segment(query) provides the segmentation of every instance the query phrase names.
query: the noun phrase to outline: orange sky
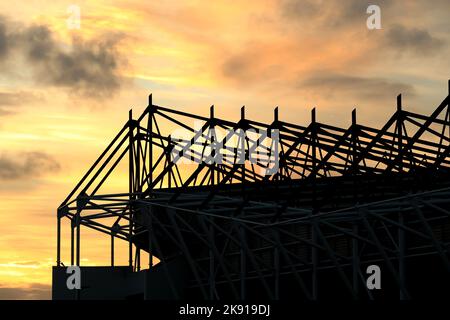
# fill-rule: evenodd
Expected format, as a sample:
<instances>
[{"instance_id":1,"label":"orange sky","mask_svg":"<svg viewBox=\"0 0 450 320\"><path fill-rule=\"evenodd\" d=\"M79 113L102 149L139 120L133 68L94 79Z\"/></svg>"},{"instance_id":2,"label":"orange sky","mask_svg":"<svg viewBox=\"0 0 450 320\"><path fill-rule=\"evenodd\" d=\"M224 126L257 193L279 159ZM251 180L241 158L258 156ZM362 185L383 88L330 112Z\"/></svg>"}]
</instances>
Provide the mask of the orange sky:
<instances>
[{"instance_id":1,"label":"orange sky","mask_svg":"<svg viewBox=\"0 0 450 320\"><path fill-rule=\"evenodd\" d=\"M312 0L190 1L31 1L15 0L13 6L5 0L0 4L0 298L50 298L51 267L55 261L56 208L124 123L131 107L137 115L146 107L148 93L152 93L156 104L207 115L210 104L216 105L216 116L238 120L240 107L246 104L248 117L270 122L273 106L280 106L280 119L308 124L310 108L317 107L319 121L345 126L349 125L351 109L358 107L358 121L379 127L394 110L396 94L403 93L406 109L429 114L447 93L447 80L450 76L449 42L450 38L450 2L445 0L425 1L369 1L381 7L382 30L368 30L366 26L368 0L329 1ZM101 238L96 246L82 248L83 264L106 264L109 258L108 239ZM81 9L81 29L69 29L67 9L73 3ZM97 240L95 232L84 235Z\"/></svg>"}]
</instances>

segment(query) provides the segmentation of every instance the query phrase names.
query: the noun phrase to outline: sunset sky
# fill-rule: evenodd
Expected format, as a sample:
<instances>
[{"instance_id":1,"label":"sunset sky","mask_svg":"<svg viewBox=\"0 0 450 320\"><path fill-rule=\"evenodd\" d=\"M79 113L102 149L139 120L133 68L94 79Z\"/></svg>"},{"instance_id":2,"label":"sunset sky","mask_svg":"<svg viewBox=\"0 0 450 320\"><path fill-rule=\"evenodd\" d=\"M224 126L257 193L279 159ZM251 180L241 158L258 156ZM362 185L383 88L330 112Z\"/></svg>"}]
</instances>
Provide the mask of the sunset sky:
<instances>
[{"instance_id":1,"label":"sunset sky","mask_svg":"<svg viewBox=\"0 0 450 320\"><path fill-rule=\"evenodd\" d=\"M31 299L51 297L51 267L56 261L56 209L125 122L131 107L137 116L146 108L148 94L153 92L153 101L159 105L207 115L211 104L216 105L216 116L236 120L241 106L246 105L246 116L270 123L274 106L280 106L280 119L307 125L311 108L316 107L318 121L346 127L350 124L350 111L357 106L359 122L380 127L394 111L396 94L403 93L405 109L429 115L447 94L447 81L450 77L450 1L329 0L169 1L57 1L16 0L0 2L0 299ZM109 262L108 239L96 240L96 233L84 234L93 239L90 247L82 247L82 264L101 265ZM368 4L380 5L382 30L369 30L366 25ZM68 23L70 5L79 6L81 14L80 29L70 29ZM127 263L125 257L117 262Z\"/></svg>"}]
</instances>

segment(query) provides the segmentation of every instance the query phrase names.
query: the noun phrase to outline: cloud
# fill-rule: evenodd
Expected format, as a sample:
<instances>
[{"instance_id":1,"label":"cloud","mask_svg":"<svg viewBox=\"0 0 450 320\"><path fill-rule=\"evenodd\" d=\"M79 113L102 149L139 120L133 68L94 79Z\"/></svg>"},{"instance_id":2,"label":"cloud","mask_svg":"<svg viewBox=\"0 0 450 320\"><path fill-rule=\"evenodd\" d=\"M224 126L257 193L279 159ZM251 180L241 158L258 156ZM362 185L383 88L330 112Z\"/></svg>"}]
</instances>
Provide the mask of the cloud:
<instances>
[{"instance_id":1,"label":"cloud","mask_svg":"<svg viewBox=\"0 0 450 320\"><path fill-rule=\"evenodd\" d=\"M72 37L70 46L65 46L56 40L54 33L46 25L16 26L9 22L4 17L0 19L0 57L3 63L2 67L7 69L8 65L5 61L16 59L17 55L23 57L35 83L65 88L74 93L95 98L100 98L111 95L119 89L123 80L119 72L119 67L126 62L117 49L118 43L123 39L123 35L119 34L105 35L97 39L86 41L78 37Z\"/></svg>"},{"instance_id":2,"label":"cloud","mask_svg":"<svg viewBox=\"0 0 450 320\"><path fill-rule=\"evenodd\" d=\"M386 36L386 44L390 47L401 52L409 52L421 55L426 55L435 53L444 45L444 41L431 35L430 32L425 29L415 28L408 28L402 25L396 24L388 28Z\"/></svg>"},{"instance_id":3,"label":"cloud","mask_svg":"<svg viewBox=\"0 0 450 320\"><path fill-rule=\"evenodd\" d=\"M14 112L12 111L8 108L0 106L0 116L4 116L13 114Z\"/></svg>"},{"instance_id":4,"label":"cloud","mask_svg":"<svg viewBox=\"0 0 450 320\"><path fill-rule=\"evenodd\" d=\"M7 41L6 28L4 20L4 18L0 16L0 58L2 58L6 55L7 51Z\"/></svg>"},{"instance_id":5,"label":"cloud","mask_svg":"<svg viewBox=\"0 0 450 320\"><path fill-rule=\"evenodd\" d=\"M222 72L225 77L243 80L250 80L253 78L256 61L255 56L251 55L247 52L243 54L239 54L233 55L226 59L222 66Z\"/></svg>"},{"instance_id":6,"label":"cloud","mask_svg":"<svg viewBox=\"0 0 450 320\"><path fill-rule=\"evenodd\" d=\"M18 92L0 92L0 106L14 106L29 102L37 98L34 94L27 92L20 91Z\"/></svg>"},{"instance_id":7,"label":"cloud","mask_svg":"<svg viewBox=\"0 0 450 320\"><path fill-rule=\"evenodd\" d=\"M323 9L322 5L320 1L308 0L302 0L304 1L296 0L287 0L282 2L281 10L283 15L289 18L294 18L292 19L301 18L314 17L320 13L321 9Z\"/></svg>"},{"instance_id":8,"label":"cloud","mask_svg":"<svg viewBox=\"0 0 450 320\"><path fill-rule=\"evenodd\" d=\"M337 27L345 27L352 26L356 23L360 24L364 29L368 15L366 11L369 5L374 4L379 5L384 15L392 6L392 1L383 0L379 0L375 2L367 0L348 0L344 1L334 0L285 0L281 2L280 8L281 16L292 22L302 23L306 24L310 27L319 28L333 29Z\"/></svg>"},{"instance_id":9,"label":"cloud","mask_svg":"<svg viewBox=\"0 0 450 320\"><path fill-rule=\"evenodd\" d=\"M415 94L414 86L398 82L394 82L381 78L370 78L357 76L338 74L326 74L324 75L311 77L300 82L299 87L303 89L307 89L332 95L335 94L345 95L350 94L364 100L368 100L379 101L385 99L392 100L397 95L401 93L411 95Z\"/></svg>"},{"instance_id":10,"label":"cloud","mask_svg":"<svg viewBox=\"0 0 450 320\"><path fill-rule=\"evenodd\" d=\"M42 100L42 97L36 95L30 92L20 91L16 92L0 92L0 116L10 115L16 113L16 109L24 105L33 103L38 100Z\"/></svg>"},{"instance_id":11,"label":"cloud","mask_svg":"<svg viewBox=\"0 0 450 320\"><path fill-rule=\"evenodd\" d=\"M15 262L8 263L7 266L22 267L39 267L40 263L39 261L13 261ZM2 266L1 263L0 266Z\"/></svg>"},{"instance_id":12,"label":"cloud","mask_svg":"<svg viewBox=\"0 0 450 320\"><path fill-rule=\"evenodd\" d=\"M15 180L25 178L39 177L46 173L58 171L60 168L60 164L50 155L43 152L26 152L13 156L10 154L0 154L0 180Z\"/></svg>"},{"instance_id":13,"label":"cloud","mask_svg":"<svg viewBox=\"0 0 450 320\"><path fill-rule=\"evenodd\" d=\"M234 52L227 55L222 55L218 61L221 62L218 69L218 73L222 78L235 84L249 86L271 82L284 77L289 77L298 66L308 62L310 57L309 53L301 53L303 60L299 62L297 58L300 53L292 49L291 43L282 41L265 42L263 41L249 41ZM293 65L287 66L291 61Z\"/></svg>"},{"instance_id":14,"label":"cloud","mask_svg":"<svg viewBox=\"0 0 450 320\"><path fill-rule=\"evenodd\" d=\"M31 284L26 287L8 287L0 286L0 300L47 300L51 299L51 285L39 284L35 284Z\"/></svg>"}]
</instances>

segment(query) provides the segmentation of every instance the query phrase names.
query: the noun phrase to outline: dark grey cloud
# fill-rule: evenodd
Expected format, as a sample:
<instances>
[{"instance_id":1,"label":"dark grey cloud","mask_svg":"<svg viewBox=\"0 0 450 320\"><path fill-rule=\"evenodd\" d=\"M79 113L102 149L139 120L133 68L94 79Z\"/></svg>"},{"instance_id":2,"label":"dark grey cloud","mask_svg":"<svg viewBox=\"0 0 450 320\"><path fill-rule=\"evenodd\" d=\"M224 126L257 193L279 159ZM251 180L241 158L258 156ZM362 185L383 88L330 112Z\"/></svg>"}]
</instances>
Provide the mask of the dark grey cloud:
<instances>
[{"instance_id":1,"label":"dark grey cloud","mask_svg":"<svg viewBox=\"0 0 450 320\"><path fill-rule=\"evenodd\" d=\"M51 299L51 286L42 284L32 284L26 288L18 287L8 287L0 286L0 300L47 300Z\"/></svg>"},{"instance_id":2,"label":"dark grey cloud","mask_svg":"<svg viewBox=\"0 0 450 320\"><path fill-rule=\"evenodd\" d=\"M380 31L367 32L366 23L369 16L366 9L371 5L379 5L381 12L381 23L383 30L381 43L384 48L421 55L431 53L445 45L445 41L433 35L434 30L429 30L423 27L407 27L399 21L416 19L423 22L426 16L430 16L430 6L434 11L447 12L450 7L450 0L438 0L431 3L424 0L416 0L405 15L405 5L401 2L386 0L348 0L344 1L336 0L283 0L279 5L282 21L300 32L310 32L314 30L328 34L340 33L343 29L347 32L360 32L359 37L366 37L380 34Z\"/></svg>"},{"instance_id":3,"label":"dark grey cloud","mask_svg":"<svg viewBox=\"0 0 450 320\"><path fill-rule=\"evenodd\" d=\"M367 11L368 5L378 5L381 9L382 15L386 14L391 10L393 2L388 0L379 0L375 1L365 0L345 0L347 1L338 0L282 0L280 7L281 16L287 19L291 22L298 22L311 28L325 28L329 29L354 25L355 23L359 23L361 28L365 28L368 15Z\"/></svg>"},{"instance_id":4,"label":"dark grey cloud","mask_svg":"<svg viewBox=\"0 0 450 320\"><path fill-rule=\"evenodd\" d=\"M350 0L348 1L336 1L335 9L333 10L338 12L334 21L334 25L338 26L343 25L356 23L362 27L362 28L366 28L366 23L369 16L367 12L367 8L371 5L376 5L380 7L382 25L387 21L391 19L395 10L394 6L395 2L391 0Z\"/></svg>"},{"instance_id":5,"label":"dark grey cloud","mask_svg":"<svg viewBox=\"0 0 450 320\"><path fill-rule=\"evenodd\" d=\"M415 95L414 86L398 82L389 81L382 78L370 78L357 76L338 74L325 74L305 79L298 84L301 89L308 89L326 94L339 94L346 95L350 94L361 99L379 101L387 99L391 100L395 98L396 95L400 94Z\"/></svg>"},{"instance_id":6,"label":"dark grey cloud","mask_svg":"<svg viewBox=\"0 0 450 320\"><path fill-rule=\"evenodd\" d=\"M47 173L58 171L60 168L60 164L49 154L42 152L25 152L18 154L0 154L0 180L15 180L23 178L34 178L39 177Z\"/></svg>"},{"instance_id":7,"label":"dark grey cloud","mask_svg":"<svg viewBox=\"0 0 450 320\"><path fill-rule=\"evenodd\" d=\"M408 28L399 24L395 24L387 29L385 41L388 46L400 52L408 52L421 55L428 55L433 53L437 53L437 50L444 46L445 42L442 40L431 35L430 32L425 29L415 28Z\"/></svg>"},{"instance_id":8,"label":"dark grey cloud","mask_svg":"<svg viewBox=\"0 0 450 320\"><path fill-rule=\"evenodd\" d=\"M48 27L44 25L16 26L3 17L0 21L0 57L3 69L8 68L8 59L15 59L17 55L23 57L35 81L39 84L67 88L73 93L96 98L112 95L119 89L123 80L119 73L119 66L127 61L117 52L117 44L123 39L123 35L115 34L107 35L95 40L89 41L74 37L69 47L63 46Z\"/></svg>"}]
</instances>

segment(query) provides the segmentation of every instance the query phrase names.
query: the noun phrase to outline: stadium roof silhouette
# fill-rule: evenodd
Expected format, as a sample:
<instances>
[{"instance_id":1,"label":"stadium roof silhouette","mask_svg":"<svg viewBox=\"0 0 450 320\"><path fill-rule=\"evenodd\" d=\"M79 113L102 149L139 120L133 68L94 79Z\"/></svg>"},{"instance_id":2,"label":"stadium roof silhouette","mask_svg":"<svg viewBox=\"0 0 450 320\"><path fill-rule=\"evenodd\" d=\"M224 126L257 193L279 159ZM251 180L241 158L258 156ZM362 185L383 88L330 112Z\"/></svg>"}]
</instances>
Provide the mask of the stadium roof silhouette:
<instances>
[{"instance_id":1,"label":"stadium roof silhouette","mask_svg":"<svg viewBox=\"0 0 450 320\"><path fill-rule=\"evenodd\" d=\"M81 244L80 228L90 228L111 236L111 267L114 267L114 239L122 239L129 244L129 267L132 272L140 272L141 254L148 255L148 274L159 274L158 287L146 286L144 297L158 297L159 291L164 298L246 299L250 298L285 299L293 298L316 299L332 297L363 299L391 298L402 299L438 295L449 283L450 205L450 115L448 94L429 116L403 109L401 94L397 98L397 110L379 130L357 122L356 109L352 113L352 123L347 129L319 122L313 108L310 123L304 126L287 122L279 118L276 107L272 123L262 123L246 118L244 107L237 122L214 117L214 106L207 117L155 105L150 94L148 107L137 119L133 119L131 110L127 122L58 208L57 266L61 268L61 222L70 219L70 265L80 265L80 250ZM103 189L120 165L127 166L128 179L126 188L119 193L102 193ZM366 267L373 264L379 265L383 273L383 290L369 290L366 285ZM228 155L223 162L204 161L205 156L214 159L218 154ZM257 137L238 135L240 131L265 133ZM172 133L182 129L188 134L174 139ZM195 164L176 162L173 156L190 160ZM270 167L274 151L278 165ZM225 133L222 137L212 134L216 129ZM256 149L259 159L250 158ZM154 256L161 261L155 265Z\"/></svg>"}]
</instances>

